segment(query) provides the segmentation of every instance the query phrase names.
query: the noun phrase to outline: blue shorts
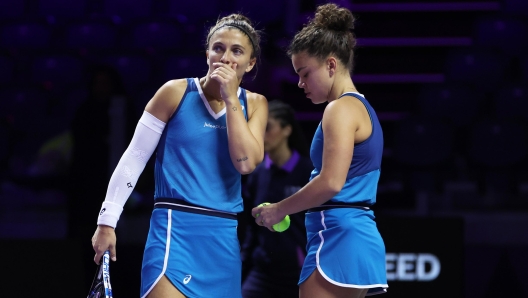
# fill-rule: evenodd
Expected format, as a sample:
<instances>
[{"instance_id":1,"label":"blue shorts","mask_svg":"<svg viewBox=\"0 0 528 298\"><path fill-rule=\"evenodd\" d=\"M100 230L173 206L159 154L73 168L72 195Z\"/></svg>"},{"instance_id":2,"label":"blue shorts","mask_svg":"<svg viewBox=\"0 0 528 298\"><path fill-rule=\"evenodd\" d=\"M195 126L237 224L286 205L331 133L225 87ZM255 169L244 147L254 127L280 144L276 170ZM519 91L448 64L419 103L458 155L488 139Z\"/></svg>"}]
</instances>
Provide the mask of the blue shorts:
<instances>
[{"instance_id":1,"label":"blue shorts","mask_svg":"<svg viewBox=\"0 0 528 298\"><path fill-rule=\"evenodd\" d=\"M385 293L387 288L385 250L384 243L375 223L373 211L356 208L336 208L322 211L307 212L305 220L307 232L307 255L302 270L299 285L311 275L315 269L329 282L337 286L364 289L369 289L366 296Z\"/></svg>"},{"instance_id":2,"label":"blue shorts","mask_svg":"<svg viewBox=\"0 0 528 298\"><path fill-rule=\"evenodd\" d=\"M141 277L141 297L146 297L164 274L178 290L187 297L218 297L241 298L241 263L240 248L237 236L237 220L174 210L170 209L158 208L153 211L150 223L150 227L143 258Z\"/></svg>"}]
</instances>

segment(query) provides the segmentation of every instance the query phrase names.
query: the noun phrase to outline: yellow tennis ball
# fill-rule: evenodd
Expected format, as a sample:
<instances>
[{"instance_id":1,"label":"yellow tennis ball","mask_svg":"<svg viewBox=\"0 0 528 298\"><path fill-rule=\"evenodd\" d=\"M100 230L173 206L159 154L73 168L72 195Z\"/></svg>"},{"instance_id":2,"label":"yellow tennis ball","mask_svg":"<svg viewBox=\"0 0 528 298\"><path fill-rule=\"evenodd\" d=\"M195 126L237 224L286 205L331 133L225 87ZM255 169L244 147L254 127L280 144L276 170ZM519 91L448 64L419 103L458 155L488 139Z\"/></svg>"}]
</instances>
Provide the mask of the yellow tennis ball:
<instances>
[{"instance_id":1,"label":"yellow tennis ball","mask_svg":"<svg viewBox=\"0 0 528 298\"><path fill-rule=\"evenodd\" d=\"M289 215L286 215L284 219L278 223L273 225L273 229L277 232L282 232L288 229L290 225L290 219ZM271 204L267 202L265 202L260 204L259 203L258 207L269 205ZM260 214L256 214L256 217L260 216L258 215Z\"/></svg>"},{"instance_id":2,"label":"yellow tennis ball","mask_svg":"<svg viewBox=\"0 0 528 298\"><path fill-rule=\"evenodd\" d=\"M273 229L277 232L282 232L288 229L290 225L290 219L289 215L286 215L284 219L278 223L273 225Z\"/></svg>"}]
</instances>

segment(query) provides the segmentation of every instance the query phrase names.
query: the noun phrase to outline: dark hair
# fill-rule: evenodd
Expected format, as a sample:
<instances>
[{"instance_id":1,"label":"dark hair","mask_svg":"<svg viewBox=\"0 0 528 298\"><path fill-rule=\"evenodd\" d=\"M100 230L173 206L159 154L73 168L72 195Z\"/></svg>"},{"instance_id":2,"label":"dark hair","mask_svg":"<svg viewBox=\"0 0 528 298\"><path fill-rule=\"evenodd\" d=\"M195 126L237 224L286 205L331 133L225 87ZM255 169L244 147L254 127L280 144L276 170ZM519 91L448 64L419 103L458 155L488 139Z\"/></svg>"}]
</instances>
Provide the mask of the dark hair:
<instances>
[{"instance_id":1,"label":"dark hair","mask_svg":"<svg viewBox=\"0 0 528 298\"><path fill-rule=\"evenodd\" d=\"M218 30L225 27L230 27L235 28L241 31L248 37L253 48L252 50L251 58L259 57L260 53L260 32L254 29L251 20L247 17L241 14L231 14L217 20L216 24L210 28L206 40L206 48L210 47L209 46L209 41L212 35Z\"/></svg>"},{"instance_id":2,"label":"dark hair","mask_svg":"<svg viewBox=\"0 0 528 298\"><path fill-rule=\"evenodd\" d=\"M291 106L279 100L273 100L268 103L269 117L275 119L279 121L282 128L286 127L287 125L291 125L292 131L288 139L288 144L289 148L298 151L300 155L305 156L309 156L309 148L306 141L304 134L298 122L295 117L295 113Z\"/></svg>"},{"instance_id":3,"label":"dark hair","mask_svg":"<svg viewBox=\"0 0 528 298\"><path fill-rule=\"evenodd\" d=\"M353 66L353 61L354 49L356 45L356 39L352 31L355 19L351 12L346 8L342 8L334 4L330 3L316 7L315 17L309 21L305 27L295 35L288 49L288 54L290 57L295 54L305 51L311 56L317 57L322 60L333 54L344 64L350 72Z\"/></svg>"}]
</instances>

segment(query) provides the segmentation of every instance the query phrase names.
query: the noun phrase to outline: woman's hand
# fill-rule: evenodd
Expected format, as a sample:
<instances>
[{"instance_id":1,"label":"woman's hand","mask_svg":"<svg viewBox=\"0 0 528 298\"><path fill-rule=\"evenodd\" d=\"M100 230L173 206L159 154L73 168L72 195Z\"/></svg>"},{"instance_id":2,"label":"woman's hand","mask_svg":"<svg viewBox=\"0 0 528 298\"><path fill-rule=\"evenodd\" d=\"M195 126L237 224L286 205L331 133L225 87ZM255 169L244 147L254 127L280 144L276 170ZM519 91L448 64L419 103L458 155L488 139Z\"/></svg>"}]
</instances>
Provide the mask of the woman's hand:
<instances>
[{"instance_id":1,"label":"woman's hand","mask_svg":"<svg viewBox=\"0 0 528 298\"><path fill-rule=\"evenodd\" d=\"M276 231L272 228L274 224L278 223L284 219L286 215L282 212L280 207L280 203L273 203L275 204L270 204L256 207L252 209L252 216L255 217L255 221L258 225L263 226L267 228L271 231Z\"/></svg>"},{"instance_id":2,"label":"woman's hand","mask_svg":"<svg viewBox=\"0 0 528 298\"><path fill-rule=\"evenodd\" d=\"M116 261L116 237L114 228L109 226L99 225L96 230L92 238L92 245L95 252L94 262L99 265L101 258L106 250L110 250L110 257L112 261Z\"/></svg>"},{"instance_id":3,"label":"woman's hand","mask_svg":"<svg viewBox=\"0 0 528 298\"><path fill-rule=\"evenodd\" d=\"M238 103L238 98L237 94L239 85L239 81L236 73L237 63L233 63L230 65L221 62L213 63L214 71L211 73L210 78L218 82L220 86L220 93L223 100L228 104Z\"/></svg>"}]
</instances>

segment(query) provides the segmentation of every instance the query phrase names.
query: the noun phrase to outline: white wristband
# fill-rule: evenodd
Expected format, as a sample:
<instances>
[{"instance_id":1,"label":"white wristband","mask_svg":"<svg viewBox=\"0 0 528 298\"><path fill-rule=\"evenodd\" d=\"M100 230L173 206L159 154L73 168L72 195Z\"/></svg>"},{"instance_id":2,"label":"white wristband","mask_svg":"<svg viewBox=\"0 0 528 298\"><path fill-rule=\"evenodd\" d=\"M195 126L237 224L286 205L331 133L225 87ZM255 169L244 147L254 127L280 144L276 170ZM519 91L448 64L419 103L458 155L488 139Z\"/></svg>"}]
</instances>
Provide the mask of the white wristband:
<instances>
[{"instance_id":1,"label":"white wristband","mask_svg":"<svg viewBox=\"0 0 528 298\"><path fill-rule=\"evenodd\" d=\"M98 225L104 225L109 226L115 228L119 219L120 216L124 208L120 205L112 202L106 201L104 201L100 212L99 215L97 222Z\"/></svg>"}]
</instances>

